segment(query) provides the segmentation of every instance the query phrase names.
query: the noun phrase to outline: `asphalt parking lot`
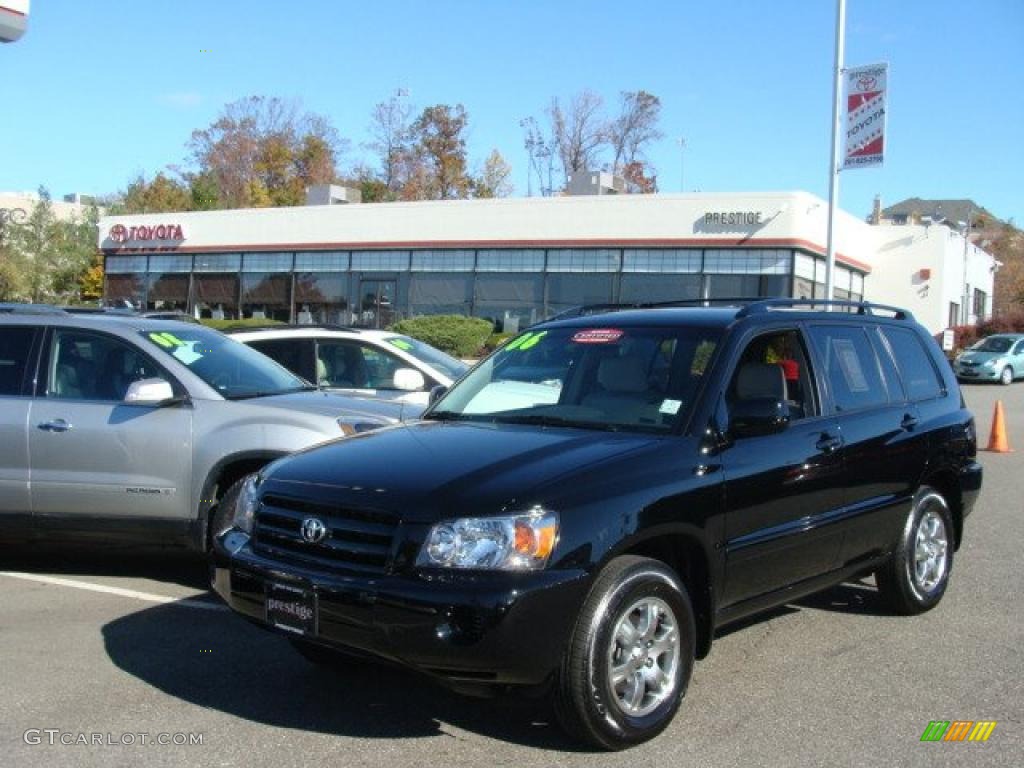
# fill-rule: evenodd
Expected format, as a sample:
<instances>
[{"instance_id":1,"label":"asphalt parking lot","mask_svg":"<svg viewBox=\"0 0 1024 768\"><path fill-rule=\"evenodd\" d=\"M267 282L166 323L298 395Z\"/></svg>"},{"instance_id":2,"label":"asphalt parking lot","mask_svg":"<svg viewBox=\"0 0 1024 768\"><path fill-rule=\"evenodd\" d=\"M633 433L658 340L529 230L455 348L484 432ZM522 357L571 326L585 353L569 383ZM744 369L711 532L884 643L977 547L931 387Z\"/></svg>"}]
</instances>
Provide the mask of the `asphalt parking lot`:
<instances>
[{"instance_id":1,"label":"asphalt parking lot","mask_svg":"<svg viewBox=\"0 0 1024 768\"><path fill-rule=\"evenodd\" d=\"M709 657L698 664L681 713L662 737L629 752L609 755L584 752L563 737L545 709L535 703L465 700L401 671L362 665L328 674L306 663L286 642L233 616L206 591L204 562L192 557L108 552L101 555L0 553L0 763L10 766L91 765L307 766L312 765L582 766L635 764L736 766L759 765L1019 765L1024 757L1024 611L1020 598L1024 505L1020 475L1024 468L1024 382L1009 387L967 386L964 391L986 442L995 399L1003 399L1013 454L981 454L987 480L955 564L950 590L937 610L911 620L885 614L869 582L842 586L721 632ZM930 720L995 720L997 725L986 743L922 743L919 739ZM172 742L200 738L202 744L151 744L162 733Z\"/></svg>"}]
</instances>

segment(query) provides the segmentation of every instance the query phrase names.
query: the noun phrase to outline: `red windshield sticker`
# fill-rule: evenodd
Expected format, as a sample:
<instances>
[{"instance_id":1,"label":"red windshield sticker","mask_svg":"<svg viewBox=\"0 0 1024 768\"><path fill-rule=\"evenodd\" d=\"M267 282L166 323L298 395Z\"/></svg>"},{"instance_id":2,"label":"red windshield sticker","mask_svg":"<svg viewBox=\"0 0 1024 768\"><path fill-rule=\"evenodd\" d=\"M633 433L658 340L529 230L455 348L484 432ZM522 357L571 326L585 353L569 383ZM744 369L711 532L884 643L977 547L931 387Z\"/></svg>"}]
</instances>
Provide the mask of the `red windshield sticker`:
<instances>
[{"instance_id":1,"label":"red windshield sticker","mask_svg":"<svg viewBox=\"0 0 1024 768\"><path fill-rule=\"evenodd\" d=\"M619 340L624 334L623 330L613 329L590 329L577 332L572 338L572 342L586 344L596 344L613 343Z\"/></svg>"}]
</instances>

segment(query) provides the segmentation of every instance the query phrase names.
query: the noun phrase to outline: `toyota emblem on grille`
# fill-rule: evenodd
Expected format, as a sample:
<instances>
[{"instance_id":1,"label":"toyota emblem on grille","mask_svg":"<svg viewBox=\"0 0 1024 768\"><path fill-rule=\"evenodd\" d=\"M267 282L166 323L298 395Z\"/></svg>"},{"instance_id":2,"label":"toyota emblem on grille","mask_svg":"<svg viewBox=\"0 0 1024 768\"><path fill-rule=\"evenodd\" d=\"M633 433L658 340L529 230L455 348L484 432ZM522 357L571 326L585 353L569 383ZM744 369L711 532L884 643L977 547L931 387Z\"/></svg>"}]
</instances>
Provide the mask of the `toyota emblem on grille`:
<instances>
[{"instance_id":1,"label":"toyota emblem on grille","mask_svg":"<svg viewBox=\"0 0 1024 768\"><path fill-rule=\"evenodd\" d=\"M326 525L318 518L311 517L304 519L301 525L301 534L304 541L315 544L321 542L326 536L328 531Z\"/></svg>"}]
</instances>

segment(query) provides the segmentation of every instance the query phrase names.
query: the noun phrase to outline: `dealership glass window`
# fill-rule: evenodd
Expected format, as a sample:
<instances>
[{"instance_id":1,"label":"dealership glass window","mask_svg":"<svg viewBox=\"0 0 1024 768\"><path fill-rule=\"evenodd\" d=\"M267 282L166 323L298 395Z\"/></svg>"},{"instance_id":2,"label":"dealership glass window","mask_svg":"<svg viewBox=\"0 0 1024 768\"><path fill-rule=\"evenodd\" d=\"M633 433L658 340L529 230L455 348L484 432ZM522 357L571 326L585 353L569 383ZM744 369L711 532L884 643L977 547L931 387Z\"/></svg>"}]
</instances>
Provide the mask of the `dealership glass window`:
<instances>
[{"instance_id":1,"label":"dealership glass window","mask_svg":"<svg viewBox=\"0 0 1024 768\"><path fill-rule=\"evenodd\" d=\"M193 259L192 255L151 255L149 258L149 272L161 274L164 273L186 273L192 271Z\"/></svg>"},{"instance_id":2,"label":"dealership glass window","mask_svg":"<svg viewBox=\"0 0 1024 768\"><path fill-rule=\"evenodd\" d=\"M241 267L241 254L208 254L196 255L194 261L194 272L200 272L212 273L221 272L239 272Z\"/></svg>"},{"instance_id":3,"label":"dealership glass window","mask_svg":"<svg viewBox=\"0 0 1024 768\"><path fill-rule=\"evenodd\" d=\"M107 301L120 304L127 301L134 306L141 306L145 296L145 286L143 276L138 274L107 274L104 295Z\"/></svg>"},{"instance_id":4,"label":"dealership glass window","mask_svg":"<svg viewBox=\"0 0 1024 768\"><path fill-rule=\"evenodd\" d=\"M794 274L798 277L805 278L813 283L815 279L815 258L802 252L796 252L794 262Z\"/></svg>"},{"instance_id":5,"label":"dealership glass window","mask_svg":"<svg viewBox=\"0 0 1024 768\"><path fill-rule=\"evenodd\" d=\"M332 272L325 273L301 272L295 274L294 293L294 300L297 324L335 324L346 325L352 322L348 301L349 283L349 275Z\"/></svg>"},{"instance_id":6,"label":"dealership glass window","mask_svg":"<svg viewBox=\"0 0 1024 768\"><path fill-rule=\"evenodd\" d=\"M947 327L954 327L960 324L960 304L955 302L950 302L948 308Z\"/></svg>"},{"instance_id":7,"label":"dealership glass window","mask_svg":"<svg viewBox=\"0 0 1024 768\"><path fill-rule=\"evenodd\" d=\"M543 274L504 273L500 274L478 274L475 281L474 314L492 321L497 328L511 332L516 331L540 320L544 297L544 278Z\"/></svg>"},{"instance_id":8,"label":"dealership glass window","mask_svg":"<svg viewBox=\"0 0 1024 768\"><path fill-rule=\"evenodd\" d=\"M851 283L851 293L859 297L862 297L864 292L864 274L857 272L852 272Z\"/></svg>"},{"instance_id":9,"label":"dealership glass window","mask_svg":"<svg viewBox=\"0 0 1024 768\"><path fill-rule=\"evenodd\" d=\"M628 249L623 252L623 260L622 271L628 273L699 273L702 268L702 251L695 249L686 250L670 249Z\"/></svg>"},{"instance_id":10,"label":"dealership glass window","mask_svg":"<svg viewBox=\"0 0 1024 768\"><path fill-rule=\"evenodd\" d=\"M545 265L545 254L543 250L495 249L477 251L477 264L476 268L478 272L543 272Z\"/></svg>"},{"instance_id":11,"label":"dealership glass window","mask_svg":"<svg viewBox=\"0 0 1024 768\"><path fill-rule=\"evenodd\" d=\"M702 278L699 274L641 274L622 274L619 301L624 303L635 302L659 302L701 298Z\"/></svg>"},{"instance_id":12,"label":"dealership glass window","mask_svg":"<svg viewBox=\"0 0 1024 768\"><path fill-rule=\"evenodd\" d=\"M790 270L790 252L786 250L715 249L706 251L704 258L704 271L711 274L788 274Z\"/></svg>"},{"instance_id":13,"label":"dealership glass window","mask_svg":"<svg viewBox=\"0 0 1024 768\"><path fill-rule=\"evenodd\" d=\"M793 298L804 299L814 298L814 284L812 280L805 277L796 277L794 281Z\"/></svg>"},{"instance_id":14,"label":"dealership glass window","mask_svg":"<svg viewBox=\"0 0 1024 768\"><path fill-rule=\"evenodd\" d=\"M349 253L344 251L331 251L329 252L300 252L295 254L294 268L296 272L344 272L349 270Z\"/></svg>"},{"instance_id":15,"label":"dealership glass window","mask_svg":"<svg viewBox=\"0 0 1024 768\"><path fill-rule=\"evenodd\" d=\"M708 274L707 278L708 284L708 298L750 298L785 297L789 296L789 275L723 274Z\"/></svg>"},{"instance_id":16,"label":"dealership glass window","mask_svg":"<svg viewBox=\"0 0 1024 768\"><path fill-rule=\"evenodd\" d=\"M428 250L426 251L413 251L411 257L411 271L420 271L453 272L464 271L473 271L475 263L475 252L471 250Z\"/></svg>"},{"instance_id":17,"label":"dealership glass window","mask_svg":"<svg viewBox=\"0 0 1024 768\"><path fill-rule=\"evenodd\" d=\"M409 289L409 310L412 315L449 314L469 314L473 296L473 278L472 274L450 273L420 274L412 276Z\"/></svg>"},{"instance_id":18,"label":"dealership glass window","mask_svg":"<svg viewBox=\"0 0 1024 768\"><path fill-rule=\"evenodd\" d=\"M550 315L581 305L610 303L614 300L613 295L615 275L611 274L548 274L547 293L547 310Z\"/></svg>"},{"instance_id":19,"label":"dealership glass window","mask_svg":"<svg viewBox=\"0 0 1024 768\"><path fill-rule=\"evenodd\" d=\"M244 273L242 277L242 316L246 318L274 320L288 323L291 316L291 273Z\"/></svg>"},{"instance_id":20,"label":"dealership glass window","mask_svg":"<svg viewBox=\"0 0 1024 768\"><path fill-rule=\"evenodd\" d=\"M357 251L351 253L351 271L405 271L409 270L410 255L408 251Z\"/></svg>"},{"instance_id":21,"label":"dealership glass window","mask_svg":"<svg viewBox=\"0 0 1024 768\"><path fill-rule=\"evenodd\" d=\"M238 304L239 274L197 274L193 276L194 283L193 294L194 306L200 317L215 319L238 319Z\"/></svg>"},{"instance_id":22,"label":"dealership glass window","mask_svg":"<svg viewBox=\"0 0 1024 768\"><path fill-rule=\"evenodd\" d=\"M570 272L579 273L602 272L615 272L620 270L621 256L619 250L605 249L563 249L548 251L547 260L547 271L552 272Z\"/></svg>"},{"instance_id":23,"label":"dealership glass window","mask_svg":"<svg viewBox=\"0 0 1024 768\"><path fill-rule=\"evenodd\" d=\"M173 273L153 274L148 275L147 308L153 310L170 310L187 311L188 307L189 285L189 274Z\"/></svg>"},{"instance_id":24,"label":"dealership glass window","mask_svg":"<svg viewBox=\"0 0 1024 768\"><path fill-rule=\"evenodd\" d=\"M147 258L144 254L137 256L109 256L106 258L105 269L105 274L128 274L141 273L146 271L147 263Z\"/></svg>"},{"instance_id":25,"label":"dealership glass window","mask_svg":"<svg viewBox=\"0 0 1024 768\"><path fill-rule=\"evenodd\" d=\"M243 253L242 266L242 272L291 272L293 265L293 257L291 253Z\"/></svg>"}]
</instances>

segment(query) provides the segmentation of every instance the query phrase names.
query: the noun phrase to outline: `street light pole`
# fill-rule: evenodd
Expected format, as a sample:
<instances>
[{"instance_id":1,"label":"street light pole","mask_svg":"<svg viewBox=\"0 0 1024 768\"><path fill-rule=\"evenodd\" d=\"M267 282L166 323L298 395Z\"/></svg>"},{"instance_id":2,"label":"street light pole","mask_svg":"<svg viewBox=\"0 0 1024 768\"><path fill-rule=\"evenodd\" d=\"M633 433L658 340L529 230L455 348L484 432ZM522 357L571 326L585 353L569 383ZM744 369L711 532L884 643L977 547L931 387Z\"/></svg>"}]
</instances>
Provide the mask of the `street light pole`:
<instances>
[{"instance_id":1,"label":"street light pole","mask_svg":"<svg viewBox=\"0 0 1024 768\"><path fill-rule=\"evenodd\" d=\"M839 190L841 105L844 50L845 0L838 0L836 32L832 114L832 129L830 163L829 205L827 231L825 300L832 300L834 295L835 229Z\"/></svg>"}]
</instances>

